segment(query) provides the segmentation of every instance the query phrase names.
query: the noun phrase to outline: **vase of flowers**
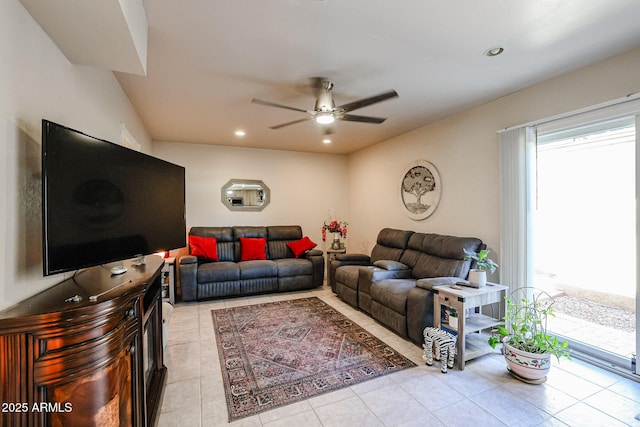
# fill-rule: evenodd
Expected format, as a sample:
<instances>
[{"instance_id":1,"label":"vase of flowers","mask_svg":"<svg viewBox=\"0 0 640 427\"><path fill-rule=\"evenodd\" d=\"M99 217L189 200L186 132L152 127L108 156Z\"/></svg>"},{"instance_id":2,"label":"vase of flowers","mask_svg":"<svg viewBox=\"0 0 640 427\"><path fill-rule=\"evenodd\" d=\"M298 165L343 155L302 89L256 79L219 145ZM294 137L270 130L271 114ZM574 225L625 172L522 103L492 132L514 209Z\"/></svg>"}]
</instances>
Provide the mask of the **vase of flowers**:
<instances>
[{"instance_id":1,"label":"vase of flowers","mask_svg":"<svg viewBox=\"0 0 640 427\"><path fill-rule=\"evenodd\" d=\"M327 232L333 233L332 249L340 249L341 245L340 238L346 238L347 234L347 225L349 224L343 221L333 220L328 221L330 222L325 221L322 228L322 240L326 241Z\"/></svg>"}]
</instances>

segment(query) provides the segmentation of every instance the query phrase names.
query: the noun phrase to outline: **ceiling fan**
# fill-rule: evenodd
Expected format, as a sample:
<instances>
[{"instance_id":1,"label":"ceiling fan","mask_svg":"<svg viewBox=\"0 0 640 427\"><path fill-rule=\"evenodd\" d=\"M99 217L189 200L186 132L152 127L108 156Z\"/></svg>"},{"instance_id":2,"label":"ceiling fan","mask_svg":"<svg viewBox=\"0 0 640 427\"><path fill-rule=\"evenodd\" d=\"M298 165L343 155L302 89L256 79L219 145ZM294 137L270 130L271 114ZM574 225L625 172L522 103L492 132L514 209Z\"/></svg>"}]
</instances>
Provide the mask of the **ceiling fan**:
<instances>
[{"instance_id":1,"label":"ceiling fan","mask_svg":"<svg viewBox=\"0 0 640 427\"><path fill-rule=\"evenodd\" d=\"M311 79L316 99L315 105L313 110L306 110L298 108L261 100L255 98L251 100L252 103L281 108L307 113L307 117L289 122L269 127L272 129L279 129L283 127L310 120L314 120L320 124L330 124L337 120L378 124L383 123L387 118L383 118L350 114L350 112L391 98L398 97L397 91L391 90L377 95L341 105L336 107L332 95L333 84L329 79L320 77Z\"/></svg>"}]
</instances>

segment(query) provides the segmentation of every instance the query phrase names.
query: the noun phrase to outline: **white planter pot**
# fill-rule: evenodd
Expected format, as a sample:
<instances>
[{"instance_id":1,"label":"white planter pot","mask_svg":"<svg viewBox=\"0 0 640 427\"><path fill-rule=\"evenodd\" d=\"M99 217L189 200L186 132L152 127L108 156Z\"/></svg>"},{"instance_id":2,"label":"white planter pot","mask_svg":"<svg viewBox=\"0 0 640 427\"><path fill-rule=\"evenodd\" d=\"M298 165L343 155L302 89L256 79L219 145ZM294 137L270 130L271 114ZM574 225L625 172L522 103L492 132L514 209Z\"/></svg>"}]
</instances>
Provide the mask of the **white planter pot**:
<instances>
[{"instance_id":1,"label":"white planter pot","mask_svg":"<svg viewBox=\"0 0 640 427\"><path fill-rule=\"evenodd\" d=\"M539 354L531 353L517 349L507 343L509 338L505 337L503 341L503 347L502 351L509 369L518 376L528 380L541 380L545 378L551 367L550 354Z\"/></svg>"},{"instance_id":2,"label":"white planter pot","mask_svg":"<svg viewBox=\"0 0 640 427\"><path fill-rule=\"evenodd\" d=\"M486 276L486 271L482 271L474 269L472 269L469 273L469 282L472 284L480 287L485 286L487 281Z\"/></svg>"}]
</instances>

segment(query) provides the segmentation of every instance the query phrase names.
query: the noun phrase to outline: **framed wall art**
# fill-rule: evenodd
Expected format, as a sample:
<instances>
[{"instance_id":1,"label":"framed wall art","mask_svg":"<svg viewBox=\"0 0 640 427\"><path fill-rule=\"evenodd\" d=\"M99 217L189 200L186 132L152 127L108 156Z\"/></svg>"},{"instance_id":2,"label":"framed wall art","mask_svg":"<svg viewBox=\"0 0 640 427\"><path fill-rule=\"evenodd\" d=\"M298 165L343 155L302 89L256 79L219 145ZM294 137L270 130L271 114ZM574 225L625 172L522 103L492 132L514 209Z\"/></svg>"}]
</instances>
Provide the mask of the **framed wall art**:
<instances>
[{"instance_id":1,"label":"framed wall art","mask_svg":"<svg viewBox=\"0 0 640 427\"><path fill-rule=\"evenodd\" d=\"M402 208L406 215L415 220L423 220L431 216L436 209L440 200L442 189L442 183L438 172L433 164L425 160L419 160L405 167L400 182L400 196Z\"/></svg>"}]
</instances>

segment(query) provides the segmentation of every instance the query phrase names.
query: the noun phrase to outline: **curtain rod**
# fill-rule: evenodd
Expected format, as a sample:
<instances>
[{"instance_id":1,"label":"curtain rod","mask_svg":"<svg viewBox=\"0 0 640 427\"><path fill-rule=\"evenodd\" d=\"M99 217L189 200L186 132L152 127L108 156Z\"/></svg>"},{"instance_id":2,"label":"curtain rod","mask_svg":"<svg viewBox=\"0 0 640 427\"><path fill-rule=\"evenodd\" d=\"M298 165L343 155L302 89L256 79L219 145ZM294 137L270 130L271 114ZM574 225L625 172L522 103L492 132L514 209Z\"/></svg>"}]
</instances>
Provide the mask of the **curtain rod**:
<instances>
[{"instance_id":1,"label":"curtain rod","mask_svg":"<svg viewBox=\"0 0 640 427\"><path fill-rule=\"evenodd\" d=\"M640 99L640 93L631 93L624 97L587 107L556 115L543 119L532 121L518 125L508 127L497 131L498 134L504 132L524 127L536 126L553 122L586 113L595 111L616 105L620 105L625 103L634 101Z\"/></svg>"}]
</instances>

